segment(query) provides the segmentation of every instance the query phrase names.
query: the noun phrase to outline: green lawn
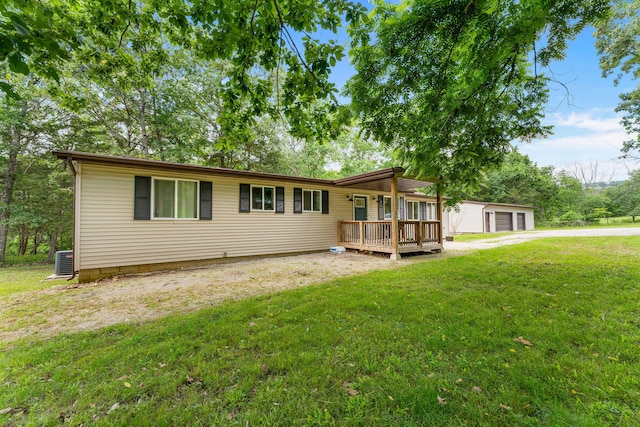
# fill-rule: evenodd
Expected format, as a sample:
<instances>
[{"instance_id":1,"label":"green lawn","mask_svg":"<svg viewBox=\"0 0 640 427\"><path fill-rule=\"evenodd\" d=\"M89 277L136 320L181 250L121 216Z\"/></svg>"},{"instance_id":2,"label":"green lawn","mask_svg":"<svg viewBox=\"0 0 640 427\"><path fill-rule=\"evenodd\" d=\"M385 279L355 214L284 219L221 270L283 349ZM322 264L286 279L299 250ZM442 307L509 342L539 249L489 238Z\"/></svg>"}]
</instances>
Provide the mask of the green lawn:
<instances>
[{"instance_id":1,"label":"green lawn","mask_svg":"<svg viewBox=\"0 0 640 427\"><path fill-rule=\"evenodd\" d=\"M62 284L77 283L77 278L70 282L65 279L43 280L54 273L55 269L53 264L39 264L37 265L19 265L4 267L0 267L0 297L15 293L43 289Z\"/></svg>"},{"instance_id":2,"label":"green lawn","mask_svg":"<svg viewBox=\"0 0 640 427\"><path fill-rule=\"evenodd\" d=\"M347 278L312 287L240 301L190 314L139 325L127 324L93 332L63 336L48 341L7 343L0 353L0 425L58 425L65 421L72 425L265 425L415 426L436 425L533 425L566 426L640 425L640 238L624 237L543 240L418 263L403 268Z\"/></svg>"},{"instance_id":3,"label":"green lawn","mask_svg":"<svg viewBox=\"0 0 640 427\"><path fill-rule=\"evenodd\" d=\"M495 239L513 234L515 232L494 232L492 233L483 233L463 234L454 236L454 241L461 242L481 240L490 239Z\"/></svg>"}]
</instances>

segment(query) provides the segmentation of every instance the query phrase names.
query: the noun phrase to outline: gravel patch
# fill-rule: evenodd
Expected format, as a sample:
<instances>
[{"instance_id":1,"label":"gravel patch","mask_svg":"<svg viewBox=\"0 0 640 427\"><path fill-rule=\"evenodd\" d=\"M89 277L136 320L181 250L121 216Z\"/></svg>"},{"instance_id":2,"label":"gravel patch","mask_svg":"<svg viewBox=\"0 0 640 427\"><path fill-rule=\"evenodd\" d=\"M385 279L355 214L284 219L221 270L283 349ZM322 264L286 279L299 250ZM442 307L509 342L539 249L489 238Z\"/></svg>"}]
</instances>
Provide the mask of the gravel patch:
<instances>
[{"instance_id":1,"label":"gravel patch","mask_svg":"<svg viewBox=\"0 0 640 427\"><path fill-rule=\"evenodd\" d=\"M144 275L122 276L84 284L61 285L38 291L11 295L6 300L0 300L0 317L4 319L0 327L0 343L26 337L48 337L63 333L95 329L124 322L143 322L171 314L190 312L220 304L226 301L237 300L257 295L269 294L331 280L337 278L366 273L370 271L395 268L421 260L438 258L444 255L427 255L392 261L387 257L348 252L340 254L323 253L284 257L268 258L214 265L210 267L155 273Z\"/></svg>"}]
</instances>

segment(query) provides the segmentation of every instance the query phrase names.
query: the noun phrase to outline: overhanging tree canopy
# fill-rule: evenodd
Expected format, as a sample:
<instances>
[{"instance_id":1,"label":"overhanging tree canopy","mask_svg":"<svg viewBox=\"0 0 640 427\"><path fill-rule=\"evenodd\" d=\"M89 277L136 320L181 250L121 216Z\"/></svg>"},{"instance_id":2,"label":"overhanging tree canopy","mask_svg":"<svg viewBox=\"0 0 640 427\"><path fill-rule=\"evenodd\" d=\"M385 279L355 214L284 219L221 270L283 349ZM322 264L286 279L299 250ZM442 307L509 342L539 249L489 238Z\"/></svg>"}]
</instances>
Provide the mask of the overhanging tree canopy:
<instances>
[{"instance_id":1,"label":"overhanging tree canopy","mask_svg":"<svg viewBox=\"0 0 640 427\"><path fill-rule=\"evenodd\" d=\"M600 65L604 77L615 73L616 77L614 82L616 86L621 82L622 78L626 76L633 80L640 78L640 22L640 0L614 0L613 13L605 20L598 22L596 36L596 47L600 56ZM627 152L640 149L640 82L631 91L621 94L619 104L615 111L624 113L621 123L632 138L624 143L623 151Z\"/></svg>"},{"instance_id":2,"label":"overhanging tree canopy","mask_svg":"<svg viewBox=\"0 0 640 427\"><path fill-rule=\"evenodd\" d=\"M358 74L348 82L347 91L366 131L380 140L394 147L413 172L421 176L440 176L444 178L438 186L448 185L447 193L453 195L476 182L482 169L501 163L513 140L527 140L548 135L551 129L541 124L549 79L540 70L552 61L563 57L567 41L608 10L608 2L601 0L580 1L566 0L555 1L525 0L516 2L495 0L405 0L396 5L377 1L368 24L349 27L353 39L350 54Z\"/></svg>"},{"instance_id":3,"label":"overhanging tree canopy","mask_svg":"<svg viewBox=\"0 0 640 427\"><path fill-rule=\"evenodd\" d=\"M230 60L233 65L224 84L224 107L218 121L231 132L261 114L284 115L295 135L316 139L334 138L346 112L338 110L335 85L329 81L330 68L344 56L343 46L325 36L329 33L335 34L344 21L355 25L364 16L365 8L357 2L346 0L317 1L313 0L198 0L187 2L180 0L44 0L36 2L21 0L0 0L0 64L7 63L12 72L25 74L33 72L59 80L61 61L66 60L81 47L99 43L106 48L116 51L126 43L136 42L127 34L142 26L161 33L167 49L182 48L193 49L202 60ZM326 102L321 113L311 107L318 99ZM0 79L0 90L11 93L12 89L9 83ZM281 71L275 86L267 74ZM112 52L95 52L111 58L118 57ZM323 31L323 40L316 36ZM251 108L250 114L246 113L248 104Z\"/></svg>"}]
</instances>

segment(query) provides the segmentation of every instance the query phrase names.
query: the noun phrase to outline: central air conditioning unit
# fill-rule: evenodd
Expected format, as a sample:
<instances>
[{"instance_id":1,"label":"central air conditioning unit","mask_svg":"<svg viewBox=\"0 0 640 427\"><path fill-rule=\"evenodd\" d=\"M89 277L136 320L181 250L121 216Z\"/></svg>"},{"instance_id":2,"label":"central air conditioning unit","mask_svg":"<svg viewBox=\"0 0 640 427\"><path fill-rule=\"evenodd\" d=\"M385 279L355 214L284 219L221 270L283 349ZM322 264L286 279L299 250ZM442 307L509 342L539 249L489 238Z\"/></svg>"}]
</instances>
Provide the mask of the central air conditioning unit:
<instances>
[{"instance_id":1,"label":"central air conditioning unit","mask_svg":"<svg viewBox=\"0 0 640 427\"><path fill-rule=\"evenodd\" d=\"M57 251L55 259L55 275L60 276L69 276L73 275L73 251L69 250L65 251Z\"/></svg>"}]
</instances>

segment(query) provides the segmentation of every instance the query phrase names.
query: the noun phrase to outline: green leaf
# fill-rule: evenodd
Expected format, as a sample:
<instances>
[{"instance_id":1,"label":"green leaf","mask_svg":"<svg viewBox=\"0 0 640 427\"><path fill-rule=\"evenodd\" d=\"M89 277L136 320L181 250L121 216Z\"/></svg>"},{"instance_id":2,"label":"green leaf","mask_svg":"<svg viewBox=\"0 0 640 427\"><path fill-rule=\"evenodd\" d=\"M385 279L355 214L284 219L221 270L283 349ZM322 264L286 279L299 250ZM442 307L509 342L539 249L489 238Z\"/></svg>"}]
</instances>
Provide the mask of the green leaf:
<instances>
[{"instance_id":1,"label":"green leaf","mask_svg":"<svg viewBox=\"0 0 640 427\"><path fill-rule=\"evenodd\" d=\"M11 71L25 75L29 74L30 70L28 65L24 61L22 57L19 53L15 53L9 56L9 67Z\"/></svg>"},{"instance_id":2,"label":"green leaf","mask_svg":"<svg viewBox=\"0 0 640 427\"><path fill-rule=\"evenodd\" d=\"M16 100L20 99L20 98L19 94L14 91L12 86L6 82L0 81L0 90L1 90L10 97Z\"/></svg>"},{"instance_id":3,"label":"green leaf","mask_svg":"<svg viewBox=\"0 0 640 427\"><path fill-rule=\"evenodd\" d=\"M14 28L19 35L27 37L30 33L30 32L25 23L21 21L18 17L12 16L11 19Z\"/></svg>"}]
</instances>

